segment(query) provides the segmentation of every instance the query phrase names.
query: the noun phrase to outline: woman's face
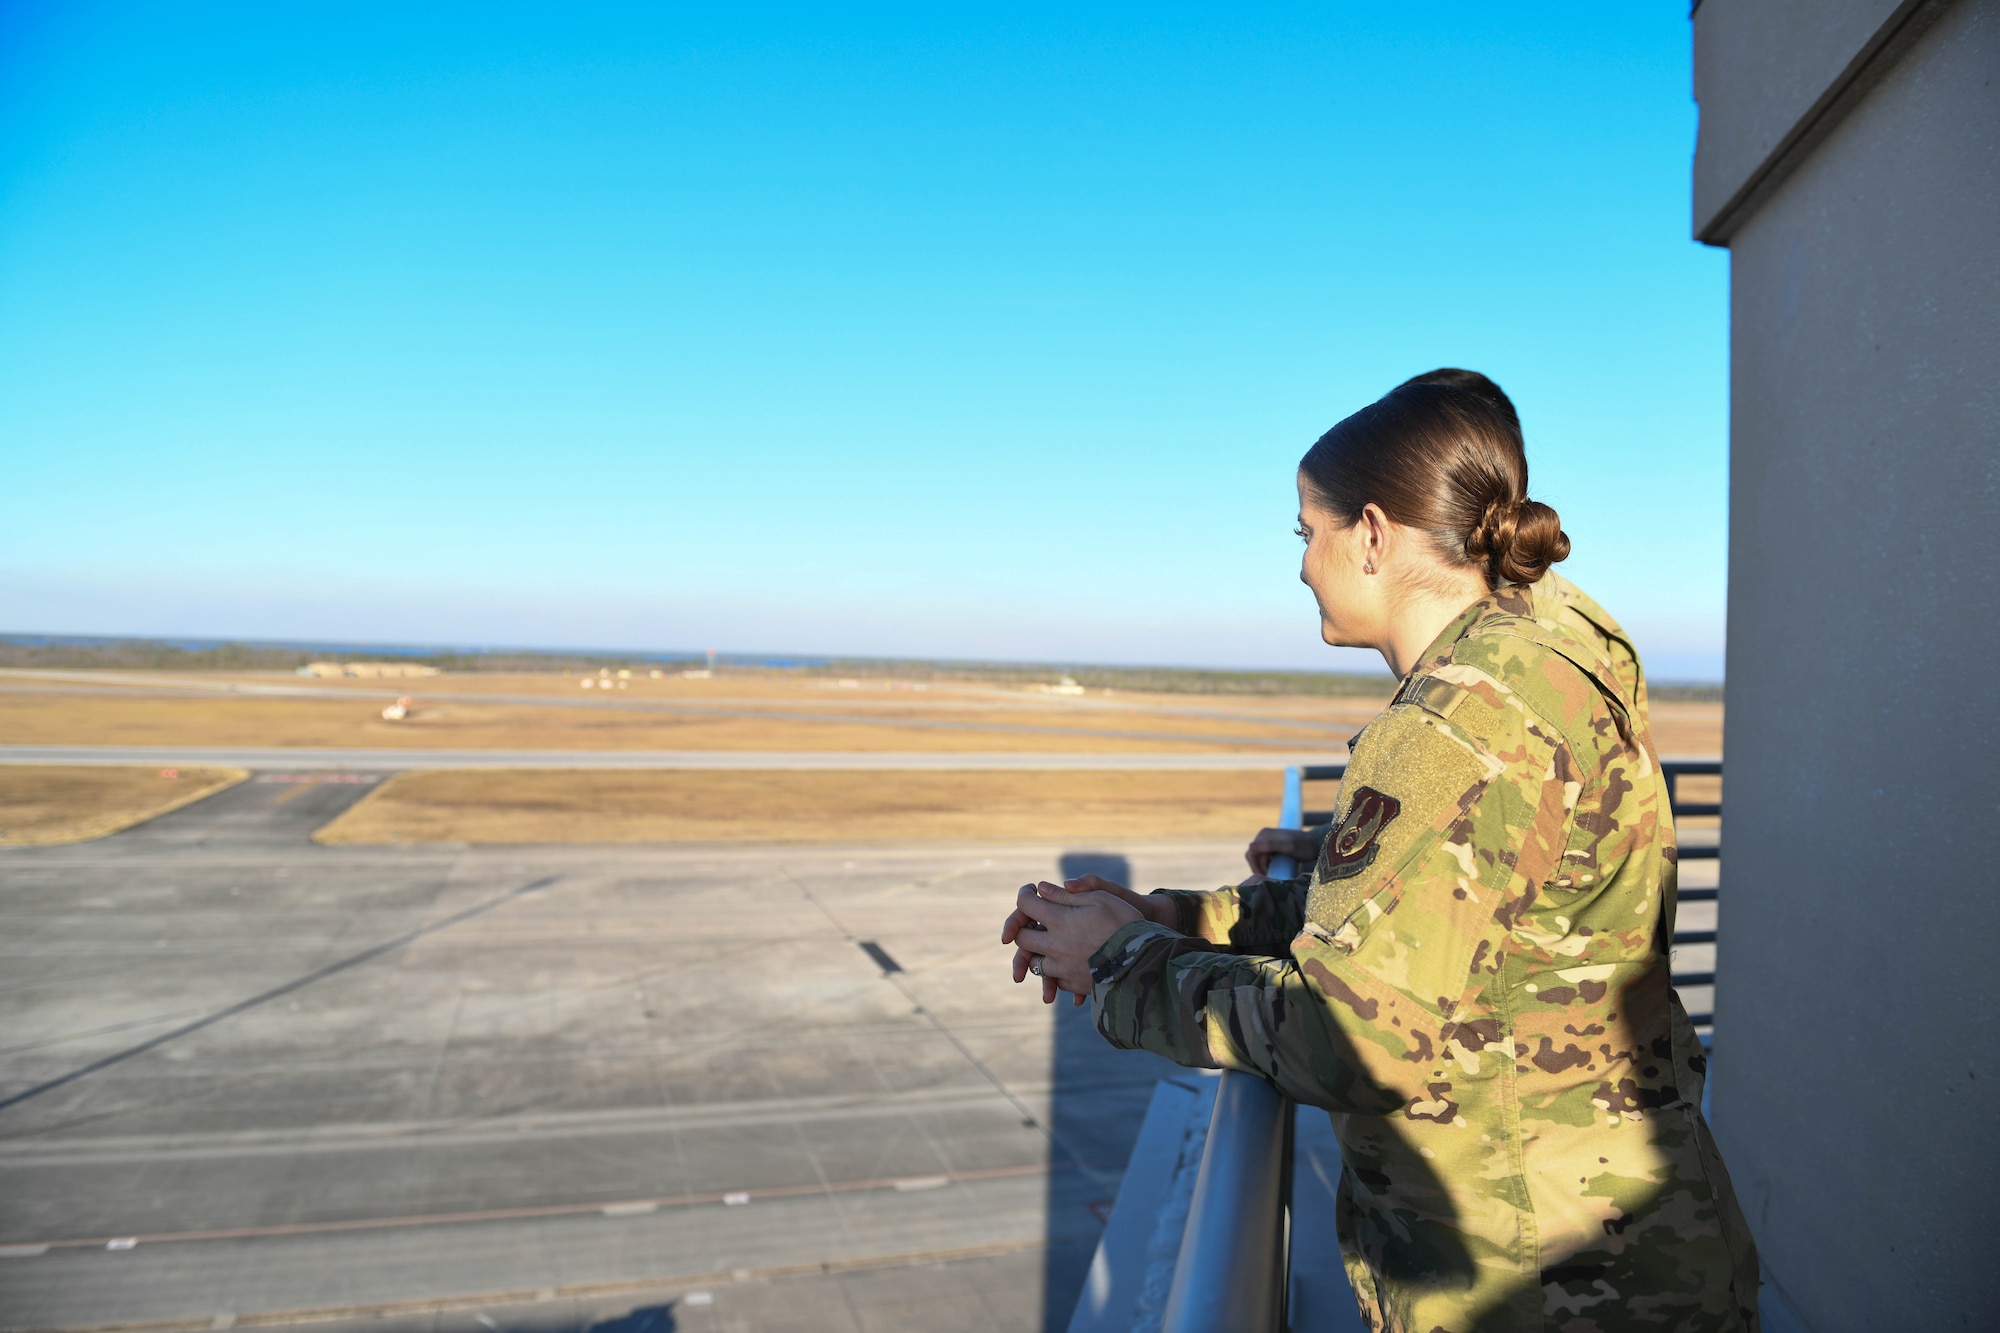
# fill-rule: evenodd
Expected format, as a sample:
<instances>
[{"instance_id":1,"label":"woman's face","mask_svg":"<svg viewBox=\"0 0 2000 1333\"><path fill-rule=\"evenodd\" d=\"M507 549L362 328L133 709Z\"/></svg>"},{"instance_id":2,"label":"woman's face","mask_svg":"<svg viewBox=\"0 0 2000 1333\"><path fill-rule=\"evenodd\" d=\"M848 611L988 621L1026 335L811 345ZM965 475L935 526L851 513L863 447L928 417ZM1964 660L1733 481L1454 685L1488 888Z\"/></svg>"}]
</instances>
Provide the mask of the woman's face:
<instances>
[{"instance_id":1,"label":"woman's face","mask_svg":"<svg viewBox=\"0 0 2000 1333\"><path fill-rule=\"evenodd\" d=\"M1319 610L1323 641L1334 646L1375 646L1382 609L1380 602L1380 580L1369 578L1362 569L1368 555L1369 526L1365 521L1347 525L1318 502L1302 473L1298 476L1299 534L1306 542L1299 578L1313 591Z\"/></svg>"}]
</instances>

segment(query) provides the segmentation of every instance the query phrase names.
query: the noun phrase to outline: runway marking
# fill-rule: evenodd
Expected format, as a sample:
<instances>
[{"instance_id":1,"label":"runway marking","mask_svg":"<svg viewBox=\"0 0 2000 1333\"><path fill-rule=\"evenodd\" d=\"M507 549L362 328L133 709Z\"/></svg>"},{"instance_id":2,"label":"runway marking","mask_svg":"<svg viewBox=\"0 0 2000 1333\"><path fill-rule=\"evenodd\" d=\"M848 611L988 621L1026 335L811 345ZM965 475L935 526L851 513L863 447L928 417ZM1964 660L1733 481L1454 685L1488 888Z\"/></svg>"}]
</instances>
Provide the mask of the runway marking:
<instances>
[{"instance_id":1,"label":"runway marking","mask_svg":"<svg viewBox=\"0 0 2000 1333\"><path fill-rule=\"evenodd\" d=\"M148 1040L16 1094L0 1101L1 1111L149 1051L390 952L416 940L486 912L559 881L563 876L549 875L448 917L373 947Z\"/></svg>"},{"instance_id":2,"label":"runway marking","mask_svg":"<svg viewBox=\"0 0 2000 1333\"><path fill-rule=\"evenodd\" d=\"M753 1201L875 1191L910 1192L912 1179L923 1182L913 1187L920 1190L952 1184L1052 1175L1082 1168L1037 1163L946 1173L929 1177L885 1177L726 1191L710 1191L638 1199L529 1206L444 1213L167 1232L124 1237L79 1237L10 1243L12 1248L77 1249L217 1241L275 1238L592 1215L638 1216L664 1209L709 1205L740 1206Z\"/></svg>"},{"instance_id":3,"label":"runway marking","mask_svg":"<svg viewBox=\"0 0 2000 1333\"><path fill-rule=\"evenodd\" d=\"M353 1305L285 1309L234 1315L231 1327L271 1327L342 1320L427 1314L649 1293L687 1292L715 1286L894 1269L1001 1257L1048 1248L1045 1236L975 1245L810 1262L606 1282L574 1284ZM196 1333L216 1327L209 1315L188 1318L43 1328L37 1333Z\"/></svg>"},{"instance_id":4,"label":"runway marking","mask_svg":"<svg viewBox=\"0 0 2000 1333\"><path fill-rule=\"evenodd\" d=\"M56 1139L0 1139L0 1166L140 1165L173 1160L226 1159L367 1151L407 1140L438 1146L524 1142L536 1138L579 1139L712 1128L903 1117L915 1110L956 1111L994 1107L997 1095L984 1083L974 1087L923 1088L888 1094L849 1094L707 1104L696 1107L522 1115L501 1119L376 1122L367 1126L337 1125L300 1129ZM1053 1095L1053 1084L1041 1083L1018 1086L1024 1097L1043 1098ZM980 1028L984 1035L1019 1035L1031 1029L1020 1025Z\"/></svg>"}]
</instances>

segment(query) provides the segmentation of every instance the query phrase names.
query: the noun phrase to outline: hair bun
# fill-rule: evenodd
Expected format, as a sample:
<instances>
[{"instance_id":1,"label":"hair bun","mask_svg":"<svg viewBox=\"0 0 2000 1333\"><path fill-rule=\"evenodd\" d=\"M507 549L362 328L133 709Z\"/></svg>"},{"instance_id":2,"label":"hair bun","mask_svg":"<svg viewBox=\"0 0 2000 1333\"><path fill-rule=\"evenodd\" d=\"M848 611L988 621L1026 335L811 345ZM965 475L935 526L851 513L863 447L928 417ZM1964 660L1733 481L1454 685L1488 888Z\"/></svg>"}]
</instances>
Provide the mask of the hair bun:
<instances>
[{"instance_id":1,"label":"hair bun","mask_svg":"<svg viewBox=\"0 0 2000 1333\"><path fill-rule=\"evenodd\" d=\"M1461 590L1460 574L1477 569L1489 589L1508 583L1534 583L1571 550L1554 509L1528 499L1528 470L1518 416L1503 392L1486 377L1466 370L1442 369L1406 383L1343 419L1318 439L1299 464L1300 484L1345 527L1359 521L1368 505L1376 505L1392 521L1422 533L1422 558L1412 562L1410 578L1434 590Z\"/></svg>"},{"instance_id":2,"label":"hair bun","mask_svg":"<svg viewBox=\"0 0 2000 1333\"><path fill-rule=\"evenodd\" d=\"M1467 536L1464 549L1468 558L1485 563L1493 583L1531 584L1539 580L1553 564L1567 558L1572 545L1561 528L1559 516L1553 508L1532 499L1507 497L1488 501L1479 522Z\"/></svg>"}]
</instances>

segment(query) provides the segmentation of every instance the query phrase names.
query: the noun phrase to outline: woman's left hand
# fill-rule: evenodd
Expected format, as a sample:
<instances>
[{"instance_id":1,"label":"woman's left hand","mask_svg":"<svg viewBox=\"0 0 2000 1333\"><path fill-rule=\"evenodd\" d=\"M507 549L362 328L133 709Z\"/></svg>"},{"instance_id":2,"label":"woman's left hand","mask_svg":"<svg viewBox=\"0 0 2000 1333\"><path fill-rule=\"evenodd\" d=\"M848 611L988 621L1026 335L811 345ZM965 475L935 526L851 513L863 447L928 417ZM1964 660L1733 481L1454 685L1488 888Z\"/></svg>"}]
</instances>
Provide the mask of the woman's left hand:
<instances>
[{"instance_id":1,"label":"woman's left hand","mask_svg":"<svg viewBox=\"0 0 2000 1333\"><path fill-rule=\"evenodd\" d=\"M1044 881L1022 887L1017 896L1017 906L1003 929L1003 942L1017 945L1014 973L1017 983L1029 975L1033 961L1040 960L1045 1002L1053 999L1053 990L1069 991L1080 1002L1091 990L1089 959L1104 942L1123 925L1146 918L1138 908L1111 893L1100 891L1072 892L1062 886Z\"/></svg>"}]
</instances>

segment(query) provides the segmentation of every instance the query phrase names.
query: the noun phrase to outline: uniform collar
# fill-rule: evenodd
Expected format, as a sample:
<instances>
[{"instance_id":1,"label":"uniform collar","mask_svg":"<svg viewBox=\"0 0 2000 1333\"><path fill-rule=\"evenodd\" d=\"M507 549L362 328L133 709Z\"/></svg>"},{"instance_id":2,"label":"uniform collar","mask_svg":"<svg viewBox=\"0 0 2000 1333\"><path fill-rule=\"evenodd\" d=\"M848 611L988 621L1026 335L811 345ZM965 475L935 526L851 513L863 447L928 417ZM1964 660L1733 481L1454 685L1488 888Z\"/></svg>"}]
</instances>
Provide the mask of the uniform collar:
<instances>
[{"instance_id":1,"label":"uniform collar","mask_svg":"<svg viewBox=\"0 0 2000 1333\"><path fill-rule=\"evenodd\" d=\"M1470 604L1444 628L1420 656L1405 678L1405 684L1432 673L1452 661L1456 645L1491 621L1503 618L1535 619L1535 612L1532 589L1524 585L1508 584L1496 589Z\"/></svg>"}]
</instances>

